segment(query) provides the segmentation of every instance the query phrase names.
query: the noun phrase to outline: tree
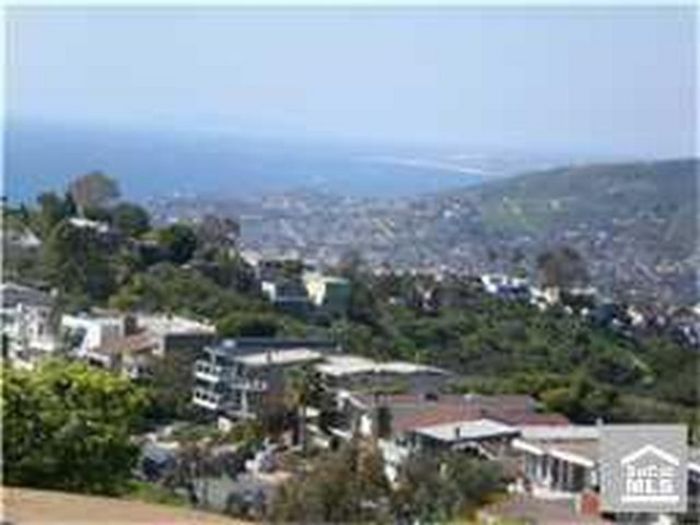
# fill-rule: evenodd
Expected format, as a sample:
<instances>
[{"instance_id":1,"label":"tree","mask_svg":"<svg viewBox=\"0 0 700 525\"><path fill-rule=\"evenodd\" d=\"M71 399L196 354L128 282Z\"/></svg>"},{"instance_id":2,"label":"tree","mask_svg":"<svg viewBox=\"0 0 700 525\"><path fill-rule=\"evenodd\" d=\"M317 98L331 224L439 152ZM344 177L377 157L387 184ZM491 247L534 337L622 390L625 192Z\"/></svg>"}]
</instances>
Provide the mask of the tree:
<instances>
[{"instance_id":1,"label":"tree","mask_svg":"<svg viewBox=\"0 0 700 525\"><path fill-rule=\"evenodd\" d=\"M150 227L150 218L148 212L138 205L130 203L120 203L111 210L111 218L112 224L124 234L131 237L136 237L148 231Z\"/></svg>"},{"instance_id":2,"label":"tree","mask_svg":"<svg viewBox=\"0 0 700 525\"><path fill-rule=\"evenodd\" d=\"M217 333L224 337L274 337L281 329L279 318L275 315L270 313L244 312L234 312L221 319L216 323Z\"/></svg>"},{"instance_id":3,"label":"tree","mask_svg":"<svg viewBox=\"0 0 700 525\"><path fill-rule=\"evenodd\" d=\"M35 215L34 220L37 232L41 238L45 239L49 236L54 227L63 220L68 218L75 214L75 205L71 196L67 193L64 199L52 192L46 192L39 195L37 199L39 207Z\"/></svg>"},{"instance_id":4,"label":"tree","mask_svg":"<svg viewBox=\"0 0 700 525\"><path fill-rule=\"evenodd\" d=\"M193 383L192 368L197 355L196 349L191 348L183 348L171 353L166 358L154 360L147 387L149 398L148 414L149 419L157 421L166 421L176 419L186 419L192 415L193 409L191 401L191 395Z\"/></svg>"},{"instance_id":5,"label":"tree","mask_svg":"<svg viewBox=\"0 0 700 525\"><path fill-rule=\"evenodd\" d=\"M103 301L110 295L114 286L114 276L106 250L97 233L90 228L81 228L75 227L65 220L55 226L43 246L43 263L49 282L63 293L81 300Z\"/></svg>"},{"instance_id":6,"label":"tree","mask_svg":"<svg viewBox=\"0 0 700 525\"><path fill-rule=\"evenodd\" d=\"M263 301L241 295L231 290L224 289L198 272L185 268L175 266L169 263L161 263L150 267L147 271L134 274L118 292L110 298L110 306L124 310L136 309L143 311L166 311L186 316L202 317L210 319L222 318L234 311L262 311L266 306Z\"/></svg>"},{"instance_id":7,"label":"tree","mask_svg":"<svg viewBox=\"0 0 700 525\"><path fill-rule=\"evenodd\" d=\"M537 266L543 282L546 286L561 288L565 289L577 286L582 286L587 284L589 280L588 270L585 261L579 252L573 248L568 246L564 246L542 253L537 260Z\"/></svg>"},{"instance_id":8,"label":"tree","mask_svg":"<svg viewBox=\"0 0 700 525\"><path fill-rule=\"evenodd\" d=\"M322 378L319 372L314 368L310 366L304 366L299 368L293 369L289 372L286 386L289 405L294 408L297 414L298 428L298 438L301 443L303 453L306 454L308 446L308 440L306 426L307 408L311 405L319 406L324 391L324 387Z\"/></svg>"},{"instance_id":9,"label":"tree","mask_svg":"<svg viewBox=\"0 0 700 525\"><path fill-rule=\"evenodd\" d=\"M577 423L593 423L599 418L606 418L615 411L618 401L618 393L609 387L596 384L582 373L577 373L570 381L569 385L543 391L541 397L546 407L550 410L562 413Z\"/></svg>"},{"instance_id":10,"label":"tree","mask_svg":"<svg viewBox=\"0 0 700 525\"><path fill-rule=\"evenodd\" d=\"M364 324L376 330L379 326L381 315L380 304L374 291L365 280L355 278L350 283L351 288L347 316L352 321Z\"/></svg>"},{"instance_id":11,"label":"tree","mask_svg":"<svg viewBox=\"0 0 700 525\"><path fill-rule=\"evenodd\" d=\"M273 499L269 518L278 522L316 523L381 523L390 521L388 505L390 489L384 474L384 469L381 455L374 444L355 439L336 450L324 453L311 464L311 473L297 476L282 485Z\"/></svg>"},{"instance_id":12,"label":"tree","mask_svg":"<svg viewBox=\"0 0 700 525\"><path fill-rule=\"evenodd\" d=\"M129 381L82 364L70 364L56 360L30 372L4 368L2 400L4 431L4 479L7 484L14 485L102 494L117 494L125 490L138 456L138 448L131 442L130 435L137 428L144 405L144 394Z\"/></svg>"},{"instance_id":13,"label":"tree","mask_svg":"<svg viewBox=\"0 0 700 525\"><path fill-rule=\"evenodd\" d=\"M394 495L394 512L399 521L416 522L443 522L457 520L466 516L488 501L492 496L504 490L504 482L501 470L497 463L484 461L467 455L462 451L438 454L423 452L418 452L406 459L399 472L398 486Z\"/></svg>"},{"instance_id":14,"label":"tree","mask_svg":"<svg viewBox=\"0 0 700 525\"><path fill-rule=\"evenodd\" d=\"M197 238L193 229L185 224L177 223L159 231L158 236L159 243L167 253L170 261L176 264L183 264L189 261L197 248Z\"/></svg>"},{"instance_id":15,"label":"tree","mask_svg":"<svg viewBox=\"0 0 700 525\"><path fill-rule=\"evenodd\" d=\"M197 226L197 236L205 247L208 245L218 247L235 247L240 234L240 225L234 220L227 217L220 217L212 215L205 215Z\"/></svg>"},{"instance_id":16,"label":"tree","mask_svg":"<svg viewBox=\"0 0 700 525\"><path fill-rule=\"evenodd\" d=\"M95 171L76 178L69 186L69 191L78 208L81 213L88 208L99 208L103 207L111 201L119 197L120 193L117 182L113 179L99 171Z\"/></svg>"}]
</instances>

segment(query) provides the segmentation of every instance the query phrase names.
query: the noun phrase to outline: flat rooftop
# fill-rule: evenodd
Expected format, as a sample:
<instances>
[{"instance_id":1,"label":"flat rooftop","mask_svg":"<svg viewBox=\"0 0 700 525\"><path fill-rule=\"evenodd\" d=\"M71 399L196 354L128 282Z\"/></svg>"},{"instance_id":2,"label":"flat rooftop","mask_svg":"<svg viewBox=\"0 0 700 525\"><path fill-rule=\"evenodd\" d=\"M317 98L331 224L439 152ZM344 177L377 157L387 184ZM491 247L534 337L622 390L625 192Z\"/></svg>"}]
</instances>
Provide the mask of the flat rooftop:
<instances>
[{"instance_id":1,"label":"flat rooftop","mask_svg":"<svg viewBox=\"0 0 700 525\"><path fill-rule=\"evenodd\" d=\"M340 377L365 374L387 374L408 375L420 373L448 374L448 372L436 367L400 361L384 362L378 362L366 357L354 355L330 355L325 358L324 362L317 365L317 370L325 375L333 377Z\"/></svg>"},{"instance_id":2,"label":"flat rooftop","mask_svg":"<svg viewBox=\"0 0 700 525\"><path fill-rule=\"evenodd\" d=\"M594 425L524 425L520 427L523 439L529 441L560 441L583 440L598 440L600 437L600 430L598 426Z\"/></svg>"},{"instance_id":3,"label":"flat rooftop","mask_svg":"<svg viewBox=\"0 0 700 525\"><path fill-rule=\"evenodd\" d=\"M290 349L276 350L271 350L247 354L233 357L234 361L250 367L275 366L281 366L297 364L310 363L323 359L323 353L306 348L292 348Z\"/></svg>"},{"instance_id":4,"label":"flat rooftop","mask_svg":"<svg viewBox=\"0 0 700 525\"><path fill-rule=\"evenodd\" d=\"M138 325L152 332L159 334L211 334L215 333L215 326L187 318L178 316L160 315L139 315L137 319Z\"/></svg>"},{"instance_id":5,"label":"flat rooftop","mask_svg":"<svg viewBox=\"0 0 700 525\"><path fill-rule=\"evenodd\" d=\"M458 421L457 422L417 428L414 432L443 442L459 442L463 441L484 439L518 434L518 429L489 419L480 419L476 420Z\"/></svg>"}]
</instances>

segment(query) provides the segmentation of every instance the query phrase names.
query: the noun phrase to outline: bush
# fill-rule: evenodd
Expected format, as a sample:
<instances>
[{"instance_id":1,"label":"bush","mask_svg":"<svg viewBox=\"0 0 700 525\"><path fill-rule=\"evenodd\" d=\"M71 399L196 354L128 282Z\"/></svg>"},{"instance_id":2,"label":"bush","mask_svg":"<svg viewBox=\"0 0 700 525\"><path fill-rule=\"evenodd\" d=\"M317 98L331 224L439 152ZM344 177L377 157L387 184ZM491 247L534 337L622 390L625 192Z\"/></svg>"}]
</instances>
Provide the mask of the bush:
<instances>
[{"instance_id":1,"label":"bush","mask_svg":"<svg viewBox=\"0 0 700 525\"><path fill-rule=\"evenodd\" d=\"M144 397L141 391L127 380L78 364L68 364L59 361L46 364L37 370L30 372L3 369L4 387L2 397L4 425L4 456L3 471L5 484L103 494L116 494L125 490L138 456L138 449L129 438L139 422L144 405Z\"/></svg>"}]
</instances>

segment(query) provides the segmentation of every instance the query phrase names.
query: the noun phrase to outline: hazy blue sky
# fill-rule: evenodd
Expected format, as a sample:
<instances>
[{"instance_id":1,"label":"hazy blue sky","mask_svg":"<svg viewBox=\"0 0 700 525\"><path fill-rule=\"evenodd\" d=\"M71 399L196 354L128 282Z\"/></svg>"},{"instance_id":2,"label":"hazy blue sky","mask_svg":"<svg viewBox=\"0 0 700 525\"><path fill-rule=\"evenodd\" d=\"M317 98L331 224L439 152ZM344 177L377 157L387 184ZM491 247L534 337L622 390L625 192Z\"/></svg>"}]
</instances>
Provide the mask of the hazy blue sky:
<instances>
[{"instance_id":1,"label":"hazy blue sky","mask_svg":"<svg viewBox=\"0 0 700 525\"><path fill-rule=\"evenodd\" d=\"M488 145L525 150L576 152L645 156L687 155L694 150L695 94L695 31L693 11L686 9L498 9L344 10L126 9L118 10L55 9L13 10L9 14L8 112L14 116L189 128L208 126L265 132Z\"/></svg>"}]
</instances>

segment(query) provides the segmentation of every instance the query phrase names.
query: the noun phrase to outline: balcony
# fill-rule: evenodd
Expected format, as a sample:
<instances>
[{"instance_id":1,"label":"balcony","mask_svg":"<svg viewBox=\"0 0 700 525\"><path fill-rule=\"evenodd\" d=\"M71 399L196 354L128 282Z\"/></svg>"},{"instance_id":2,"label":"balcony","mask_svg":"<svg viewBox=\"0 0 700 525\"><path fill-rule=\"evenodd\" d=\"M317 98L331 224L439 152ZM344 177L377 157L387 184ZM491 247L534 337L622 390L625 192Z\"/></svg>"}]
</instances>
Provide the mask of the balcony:
<instances>
[{"instance_id":1,"label":"balcony","mask_svg":"<svg viewBox=\"0 0 700 525\"><path fill-rule=\"evenodd\" d=\"M217 410L221 407L222 395L200 388L194 388L192 402L196 405L209 410Z\"/></svg>"},{"instance_id":2,"label":"balcony","mask_svg":"<svg viewBox=\"0 0 700 525\"><path fill-rule=\"evenodd\" d=\"M196 361L194 366L195 378L211 383L215 383L223 380L227 369L220 365L215 365L207 361L200 360Z\"/></svg>"},{"instance_id":3,"label":"balcony","mask_svg":"<svg viewBox=\"0 0 700 525\"><path fill-rule=\"evenodd\" d=\"M236 377L227 383L230 390L250 391L255 392L265 392L268 388L267 382L262 380L254 379L249 379L238 377Z\"/></svg>"}]
</instances>

